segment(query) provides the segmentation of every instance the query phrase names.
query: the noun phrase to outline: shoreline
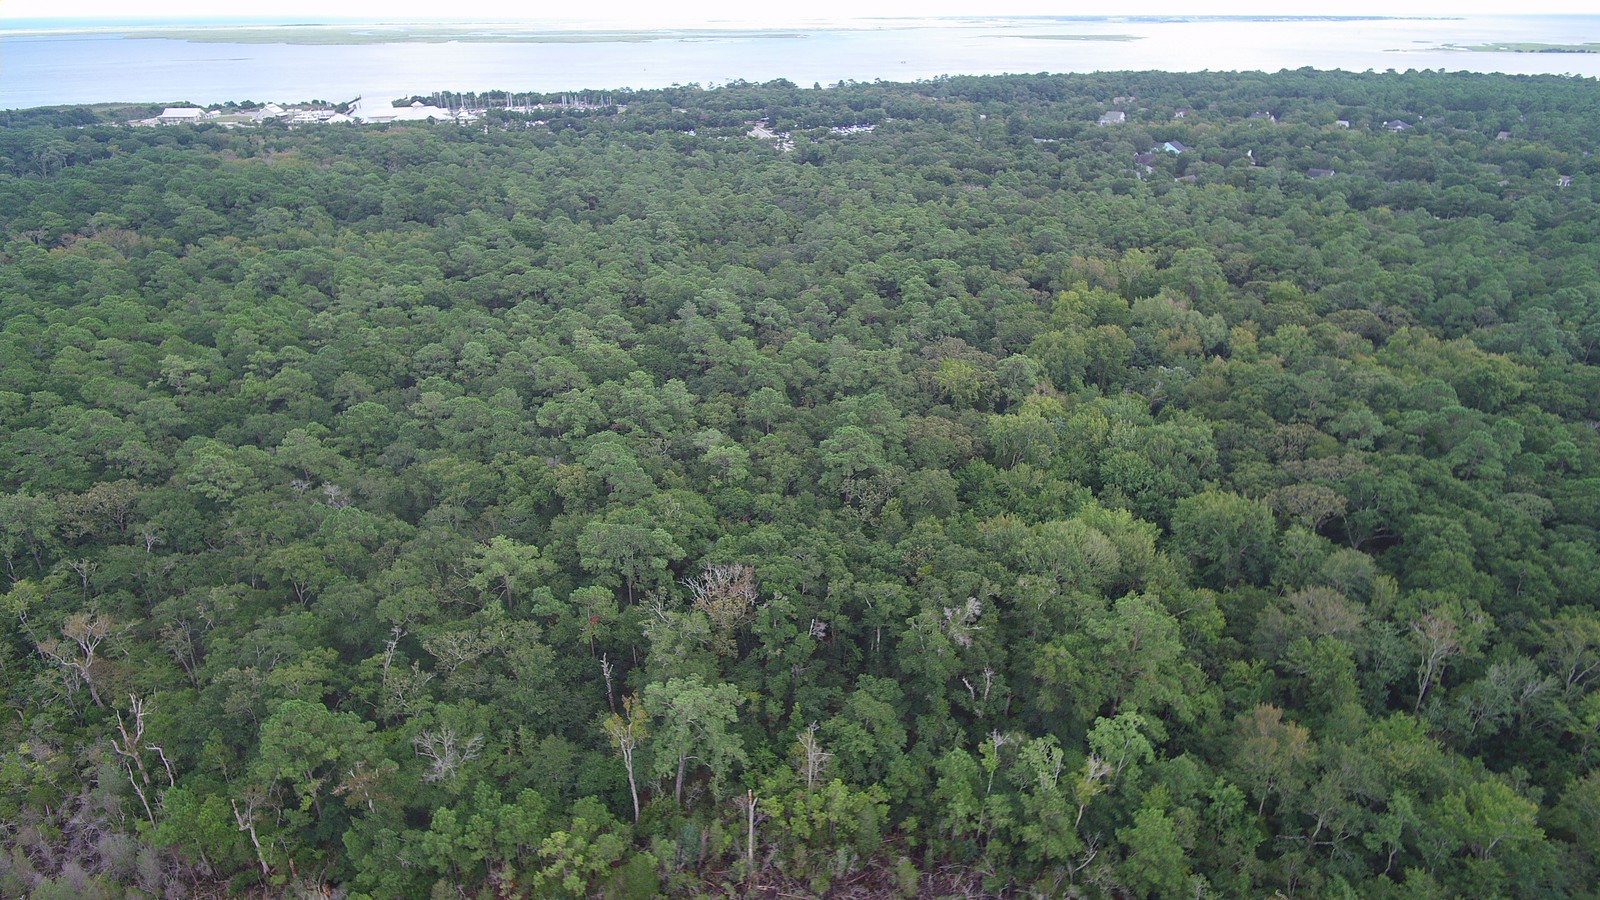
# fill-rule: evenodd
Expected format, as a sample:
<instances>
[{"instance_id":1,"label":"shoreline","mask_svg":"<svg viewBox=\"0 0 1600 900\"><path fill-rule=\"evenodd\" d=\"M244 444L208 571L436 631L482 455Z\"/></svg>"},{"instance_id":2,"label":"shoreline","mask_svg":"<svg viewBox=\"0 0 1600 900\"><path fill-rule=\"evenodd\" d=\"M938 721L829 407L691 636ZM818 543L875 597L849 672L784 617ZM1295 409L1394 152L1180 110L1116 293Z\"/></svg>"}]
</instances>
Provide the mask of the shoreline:
<instances>
[{"instance_id":1,"label":"shoreline","mask_svg":"<svg viewBox=\"0 0 1600 900\"><path fill-rule=\"evenodd\" d=\"M94 34L136 34L144 32L186 32L298 29L472 29L498 28L572 34L743 33L770 31L867 31L888 28L940 27L992 27L1003 22L1035 27L1052 23L1075 24L1259 24L1461 21L1469 16L1205 15L1113 15L1097 16L963 15L959 16L917 16L822 19L790 18L665 24L567 19L495 19L467 20L450 18L364 19L329 18L315 21L290 21L258 17L203 19L15 19L9 27L0 27L0 38L27 36Z\"/></svg>"},{"instance_id":2,"label":"shoreline","mask_svg":"<svg viewBox=\"0 0 1600 900\"><path fill-rule=\"evenodd\" d=\"M974 17L835 20L792 27L753 28L722 21L688 29L578 22L374 25L247 22L145 23L133 28L106 21L11 21L6 25L56 26L52 31L0 33L7 77L0 81L0 108L24 109L52 105L180 99L206 104L241 98L346 95L377 85L398 95L487 84L546 91L599 86L642 88L786 80L802 85L881 80L908 82L958 75L998 75L1010 72L1248 71L1269 73L1302 69L1361 72L1412 68L1600 78L1600 53L1470 53L1458 48L1488 42L1600 43L1600 17L1475 17L1468 21L1256 17L1229 19L1101 17Z\"/></svg>"}]
</instances>

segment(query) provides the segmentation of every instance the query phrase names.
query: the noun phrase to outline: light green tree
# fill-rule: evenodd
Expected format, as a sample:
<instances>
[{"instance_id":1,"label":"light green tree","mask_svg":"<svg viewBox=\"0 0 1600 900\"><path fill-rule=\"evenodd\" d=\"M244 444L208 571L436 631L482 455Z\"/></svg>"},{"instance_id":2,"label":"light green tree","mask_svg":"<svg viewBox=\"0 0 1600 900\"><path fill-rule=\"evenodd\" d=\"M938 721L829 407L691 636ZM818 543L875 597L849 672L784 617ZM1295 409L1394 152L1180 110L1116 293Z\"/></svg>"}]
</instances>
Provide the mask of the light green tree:
<instances>
[{"instance_id":1,"label":"light green tree","mask_svg":"<svg viewBox=\"0 0 1600 900\"><path fill-rule=\"evenodd\" d=\"M726 683L708 684L698 675L649 685L644 691L644 706L657 720L655 728L653 775L658 778L674 776L674 800L682 805L684 785L692 760L710 769L713 792L717 792L734 764L744 764L747 760L741 737L729 732L727 727L737 720L737 708L744 702L736 687Z\"/></svg>"},{"instance_id":2,"label":"light green tree","mask_svg":"<svg viewBox=\"0 0 1600 900\"><path fill-rule=\"evenodd\" d=\"M1189 879L1189 864L1183 848L1178 842L1175 823L1161 808L1147 806L1134 813L1134 825L1117 830L1117 837L1126 847L1126 855L1119 869L1124 881L1136 896L1155 897L1174 897L1183 895Z\"/></svg>"},{"instance_id":3,"label":"light green tree","mask_svg":"<svg viewBox=\"0 0 1600 900\"><path fill-rule=\"evenodd\" d=\"M1210 585L1221 588L1235 586L1241 583L1263 583L1272 570L1276 554L1276 526L1271 512L1265 503L1225 492L1205 492L1178 502L1174 510L1171 529L1174 548L1192 561Z\"/></svg>"},{"instance_id":4,"label":"light green tree","mask_svg":"<svg viewBox=\"0 0 1600 900\"><path fill-rule=\"evenodd\" d=\"M525 598L555 570L554 565L543 558L537 546L521 543L505 536L495 535L475 555L466 561L471 574L467 582L483 594L497 597L510 612L519 598Z\"/></svg>"},{"instance_id":5,"label":"light green tree","mask_svg":"<svg viewBox=\"0 0 1600 900\"><path fill-rule=\"evenodd\" d=\"M653 584L664 579L669 563L683 558L685 552L665 529L634 521L627 515L614 520L591 522L578 537L577 543L582 567L591 573L619 577L625 585L630 604L634 599L636 588L642 584Z\"/></svg>"}]
</instances>

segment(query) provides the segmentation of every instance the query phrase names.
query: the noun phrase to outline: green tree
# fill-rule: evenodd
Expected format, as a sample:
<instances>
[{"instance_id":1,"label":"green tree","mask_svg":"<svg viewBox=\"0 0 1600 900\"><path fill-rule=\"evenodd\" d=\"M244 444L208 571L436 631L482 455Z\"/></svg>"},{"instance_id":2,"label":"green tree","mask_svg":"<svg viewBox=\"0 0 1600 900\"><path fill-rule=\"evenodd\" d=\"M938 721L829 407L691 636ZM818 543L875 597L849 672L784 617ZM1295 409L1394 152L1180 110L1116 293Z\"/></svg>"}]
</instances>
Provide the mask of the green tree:
<instances>
[{"instance_id":1,"label":"green tree","mask_svg":"<svg viewBox=\"0 0 1600 900\"><path fill-rule=\"evenodd\" d=\"M565 829L554 831L540 843L538 855L545 864L531 881L535 890L546 896L577 897L589 896L592 887L608 874L627 851L627 842L619 832L621 827L596 799L588 796L574 804L570 821Z\"/></svg>"},{"instance_id":2,"label":"green tree","mask_svg":"<svg viewBox=\"0 0 1600 900\"><path fill-rule=\"evenodd\" d=\"M1184 849L1179 842L1174 821L1160 808L1146 806L1133 814L1133 825L1118 830L1117 837L1127 849L1125 858L1117 868L1127 886L1138 896L1155 897L1172 897L1185 893L1189 880L1189 864Z\"/></svg>"},{"instance_id":3,"label":"green tree","mask_svg":"<svg viewBox=\"0 0 1600 900\"><path fill-rule=\"evenodd\" d=\"M1537 892L1537 886L1547 875L1546 867L1553 861L1543 830L1538 825L1537 806L1495 777L1476 779L1442 797L1432 806L1430 818L1448 859L1464 853L1467 861L1457 880L1461 885L1501 892L1514 891L1531 895Z\"/></svg>"},{"instance_id":4,"label":"green tree","mask_svg":"<svg viewBox=\"0 0 1600 900\"><path fill-rule=\"evenodd\" d=\"M668 576L668 564L683 558L684 552L666 529L651 526L642 515L622 513L613 520L591 522L578 537L577 547L583 569L594 574L621 579L626 588L629 602L633 602L636 588L641 585L648 587L662 583Z\"/></svg>"},{"instance_id":5,"label":"green tree","mask_svg":"<svg viewBox=\"0 0 1600 900\"><path fill-rule=\"evenodd\" d=\"M496 535L466 562L471 574L467 582L484 594L496 596L505 606L508 612L513 611L519 598L526 598L554 572L555 566L543 558L538 547L518 542L504 536Z\"/></svg>"},{"instance_id":6,"label":"green tree","mask_svg":"<svg viewBox=\"0 0 1600 900\"><path fill-rule=\"evenodd\" d=\"M322 815L322 800L341 773L341 767L370 757L372 723L363 721L351 713L330 711L320 703L288 699L262 724L259 755L252 767L252 775L263 785L287 784L297 799L299 812L315 811L318 816Z\"/></svg>"},{"instance_id":7,"label":"green tree","mask_svg":"<svg viewBox=\"0 0 1600 900\"><path fill-rule=\"evenodd\" d=\"M1179 501L1174 510L1172 525L1173 548L1194 563L1210 585L1218 588L1235 586L1243 583L1262 584L1271 573L1276 557L1276 528L1270 511L1265 504L1229 493L1207 492Z\"/></svg>"},{"instance_id":8,"label":"green tree","mask_svg":"<svg viewBox=\"0 0 1600 900\"><path fill-rule=\"evenodd\" d=\"M824 723L823 733L844 772L852 782L865 784L883 781L895 760L904 752L908 736L901 718L904 699L900 686L892 680L863 675L839 712Z\"/></svg>"},{"instance_id":9,"label":"green tree","mask_svg":"<svg viewBox=\"0 0 1600 900\"><path fill-rule=\"evenodd\" d=\"M644 708L657 719L652 740L654 778L674 777L674 800L682 806L686 776L693 761L710 769L712 793L717 794L734 764L743 765L747 760L741 737L727 730L738 718L737 708L744 702L737 689L731 684L708 684L697 675L648 685L643 695Z\"/></svg>"}]
</instances>

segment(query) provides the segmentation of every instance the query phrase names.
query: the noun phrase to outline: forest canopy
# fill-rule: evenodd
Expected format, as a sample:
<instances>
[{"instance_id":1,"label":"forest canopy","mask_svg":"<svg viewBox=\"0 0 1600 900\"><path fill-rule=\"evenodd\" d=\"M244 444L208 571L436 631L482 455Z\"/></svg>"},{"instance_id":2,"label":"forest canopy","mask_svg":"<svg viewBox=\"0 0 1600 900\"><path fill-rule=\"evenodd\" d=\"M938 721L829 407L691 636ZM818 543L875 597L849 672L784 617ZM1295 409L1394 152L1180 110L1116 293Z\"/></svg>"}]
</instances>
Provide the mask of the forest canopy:
<instances>
[{"instance_id":1,"label":"forest canopy","mask_svg":"<svg viewBox=\"0 0 1600 900\"><path fill-rule=\"evenodd\" d=\"M0 681L8 708L0 744L0 895L41 897L268 896L327 890L351 897L939 896L1593 896L1600 871L1600 313L1600 106L1588 78L1301 72L1029 75L801 88L786 82L608 92L615 105L538 113L492 110L476 125L130 128L84 108L7 113L0 144Z\"/></svg>"}]
</instances>

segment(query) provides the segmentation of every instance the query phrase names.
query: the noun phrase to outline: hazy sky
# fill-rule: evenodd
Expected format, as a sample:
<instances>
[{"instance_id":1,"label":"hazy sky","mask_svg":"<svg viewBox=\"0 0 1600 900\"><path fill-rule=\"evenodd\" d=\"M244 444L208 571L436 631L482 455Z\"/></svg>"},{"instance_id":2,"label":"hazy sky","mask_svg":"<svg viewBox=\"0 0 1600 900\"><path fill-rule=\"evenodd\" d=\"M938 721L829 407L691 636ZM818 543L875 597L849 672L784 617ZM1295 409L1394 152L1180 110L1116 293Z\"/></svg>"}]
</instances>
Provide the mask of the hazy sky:
<instances>
[{"instance_id":1,"label":"hazy sky","mask_svg":"<svg viewBox=\"0 0 1600 900\"><path fill-rule=\"evenodd\" d=\"M1593 13L1594 0L1526 0L1512 5L1484 0L1351 0L1317 5L1253 0L938 0L808 0L794 4L760 4L745 0L680 0L676 4L653 0L581 0L577 2L498 2L494 0L457 0L451 3L417 0L272 0L219 4L212 0L147 0L133 5L124 0L0 0L0 19L75 17L128 19L188 17L259 16L304 21L333 16L377 21L416 18L494 21L534 18L694 23L727 20L749 21L886 16L975 15L1087 15L1192 14L1260 15L1264 14L1419 15Z\"/></svg>"}]
</instances>

